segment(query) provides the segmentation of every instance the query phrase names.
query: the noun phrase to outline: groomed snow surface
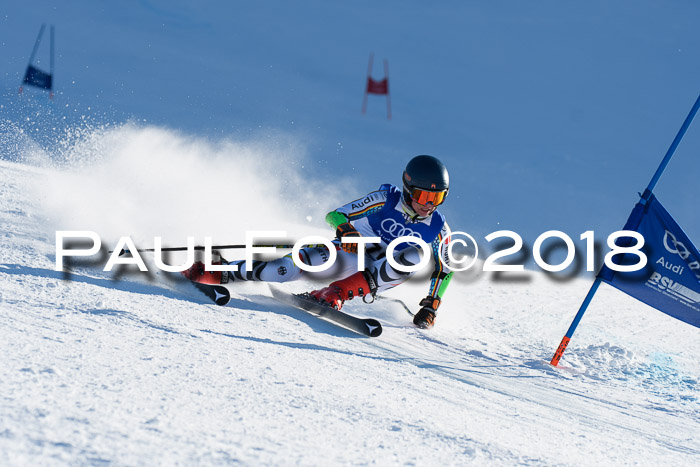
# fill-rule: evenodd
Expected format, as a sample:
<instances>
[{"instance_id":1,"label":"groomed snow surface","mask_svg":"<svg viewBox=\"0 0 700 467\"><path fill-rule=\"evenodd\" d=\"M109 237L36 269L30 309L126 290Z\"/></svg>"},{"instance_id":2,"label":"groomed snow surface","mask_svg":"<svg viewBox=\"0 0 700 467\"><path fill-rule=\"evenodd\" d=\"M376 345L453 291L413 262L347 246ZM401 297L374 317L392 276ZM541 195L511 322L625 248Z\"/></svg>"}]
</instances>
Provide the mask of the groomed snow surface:
<instances>
[{"instance_id":1,"label":"groomed snow surface","mask_svg":"<svg viewBox=\"0 0 700 467\"><path fill-rule=\"evenodd\" d=\"M407 314L392 301L348 302L347 311L377 318L385 327L381 338L364 338L273 300L264 284L235 284L229 307L216 307L189 285L163 273L103 273L105 257L74 263L70 274L54 271L56 228L93 230L88 222L56 226L57 203L76 186L56 187L73 169L0 160L0 356L0 465L70 464L150 465L154 464L381 465L547 464L552 465L694 465L700 458L698 331L604 285L599 291L557 370L547 364L590 285L590 279L557 282L538 273L518 274L518 280L496 281L492 277L458 274L448 290L434 330L414 329ZM417 278L389 293L414 307L427 289L425 278ZM117 208L88 212L97 225L119 214ZM89 196L63 206L65 213L87 209ZM305 291L316 284L301 282L283 285L289 291ZM169 222L186 225L190 211ZM105 192L112 186L102 178Z\"/></svg>"}]
</instances>

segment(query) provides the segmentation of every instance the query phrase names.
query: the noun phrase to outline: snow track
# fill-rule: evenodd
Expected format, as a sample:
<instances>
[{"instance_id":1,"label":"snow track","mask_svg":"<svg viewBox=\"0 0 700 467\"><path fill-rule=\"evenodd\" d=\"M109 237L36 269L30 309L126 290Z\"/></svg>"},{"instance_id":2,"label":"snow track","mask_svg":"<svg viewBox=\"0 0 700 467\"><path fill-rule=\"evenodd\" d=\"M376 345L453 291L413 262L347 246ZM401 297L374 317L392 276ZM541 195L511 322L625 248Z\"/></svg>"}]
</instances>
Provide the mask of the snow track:
<instances>
[{"instance_id":1,"label":"snow track","mask_svg":"<svg viewBox=\"0 0 700 467\"><path fill-rule=\"evenodd\" d=\"M692 465L700 454L697 356L700 350L695 330L610 289L602 290L557 370L547 364L589 282L554 283L535 274L526 284L501 284L482 279L468 283L454 280L434 330L424 332L410 325L410 317L395 304L382 300L370 306L350 301L348 311L377 318L385 325L382 337L369 340L271 299L263 284L235 285L229 307L213 306L191 286L160 275L124 274L118 281L94 265L75 265L70 276L54 270L53 234L34 188L51 171L0 161L0 222L3 228L0 252L0 464L60 463L73 464L230 463L290 465L349 464L578 464L621 464ZM412 305L424 291L425 284L414 281L393 292ZM289 284L289 291L306 290L308 283Z\"/></svg>"}]
</instances>

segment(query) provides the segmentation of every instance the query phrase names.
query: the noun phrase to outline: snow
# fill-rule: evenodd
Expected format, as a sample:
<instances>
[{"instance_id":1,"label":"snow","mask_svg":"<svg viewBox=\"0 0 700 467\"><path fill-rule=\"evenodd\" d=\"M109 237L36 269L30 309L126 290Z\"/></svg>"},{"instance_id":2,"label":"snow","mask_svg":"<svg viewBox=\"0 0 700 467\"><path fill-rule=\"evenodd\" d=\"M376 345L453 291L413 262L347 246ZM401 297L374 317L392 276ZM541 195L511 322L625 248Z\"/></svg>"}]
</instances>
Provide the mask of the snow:
<instances>
[{"instance_id":1,"label":"snow","mask_svg":"<svg viewBox=\"0 0 700 467\"><path fill-rule=\"evenodd\" d=\"M65 170L0 161L0 219L4 236L0 250L0 352L3 356L0 408L0 463L13 465L43 463L98 464L204 463L287 464L555 464L568 465L617 464L692 465L699 456L697 330L603 286L557 370L547 364L590 281L581 279L561 284L534 272L524 273L524 281L502 283L487 277L456 276L433 331L414 329L407 313L394 303L381 300L370 306L349 301L347 311L379 319L385 327L381 338L367 339L273 300L264 284L236 284L229 307L217 307L188 285L161 274L124 273L118 278L102 271L103 263L75 263L68 275L54 270L53 228L36 187L46 187ZM414 304L426 286L418 279L394 290L391 295ZM313 283L285 284L289 291L307 290Z\"/></svg>"},{"instance_id":2,"label":"snow","mask_svg":"<svg viewBox=\"0 0 700 467\"><path fill-rule=\"evenodd\" d=\"M495 230L514 229L530 244L542 232L561 229L577 241L580 232L595 230L598 244L622 225L698 94L697 3L680 1L490 2L256 2L130 0L118 4L40 0L6 7L2 15L0 99L0 465L108 464L389 465L696 465L700 456L699 331L603 284L556 369L548 363L593 280L587 276L558 281L535 270L503 275L466 272L454 276L433 330L414 329L406 312L393 301L348 302L347 311L381 321L383 336L370 340L273 300L265 284L235 284L229 306L219 308L174 274L156 272L151 254L144 254L149 274L129 267L103 272L108 252L123 235L147 249L159 235L167 246L210 235L215 243L242 243L245 230L285 230L289 244L306 235L331 235L323 221L326 212L386 183L397 183L408 157L425 152L442 158L454 181L443 209L452 227L482 238ZM700 233L694 189L700 140L695 121L655 191L692 239ZM56 95L52 103L41 90L16 91L40 23L56 24ZM54 271L57 230L91 230L102 238L102 253ZM367 115L360 114L368 53L374 52L376 79L384 57L389 60L393 120L386 120L384 98L370 96ZM414 308L427 291L425 273L387 294ZM292 293L328 283L305 281L282 286ZM46 41L36 57L47 66Z\"/></svg>"}]
</instances>

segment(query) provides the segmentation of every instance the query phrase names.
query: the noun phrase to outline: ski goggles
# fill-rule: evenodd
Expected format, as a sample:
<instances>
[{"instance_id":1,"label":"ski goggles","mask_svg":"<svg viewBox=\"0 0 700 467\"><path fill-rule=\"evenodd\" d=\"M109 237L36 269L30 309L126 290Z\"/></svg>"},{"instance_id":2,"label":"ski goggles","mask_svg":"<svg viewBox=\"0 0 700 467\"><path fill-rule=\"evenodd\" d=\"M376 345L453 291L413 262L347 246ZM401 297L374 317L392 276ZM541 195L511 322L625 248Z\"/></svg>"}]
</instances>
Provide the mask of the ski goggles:
<instances>
[{"instance_id":1,"label":"ski goggles","mask_svg":"<svg viewBox=\"0 0 700 467\"><path fill-rule=\"evenodd\" d=\"M447 191L431 191L423 190L419 188L413 188L410 192L411 198L419 204L421 205L425 205L429 203L433 205L433 206L437 206L442 203L447 195Z\"/></svg>"}]
</instances>

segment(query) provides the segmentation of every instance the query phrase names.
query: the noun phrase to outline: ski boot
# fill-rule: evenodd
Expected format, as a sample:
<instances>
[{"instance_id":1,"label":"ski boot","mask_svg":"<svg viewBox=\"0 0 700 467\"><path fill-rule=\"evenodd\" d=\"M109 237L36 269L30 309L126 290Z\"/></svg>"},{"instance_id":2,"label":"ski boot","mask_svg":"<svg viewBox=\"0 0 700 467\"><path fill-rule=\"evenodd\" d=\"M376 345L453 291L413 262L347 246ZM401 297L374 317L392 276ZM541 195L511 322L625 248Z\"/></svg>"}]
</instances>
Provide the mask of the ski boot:
<instances>
[{"instance_id":1,"label":"ski boot","mask_svg":"<svg viewBox=\"0 0 700 467\"><path fill-rule=\"evenodd\" d=\"M361 297L369 294L374 295L376 288L371 286L374 282L371 276L362 272L358 272L346 278L333 282L329 286L322 289L313 291L309 294L318 301L327 303L337 310L341 309L345 300L350 300L357 296Z\"/></svg>"},{"instance_id":2,"label":"ski boot","mask_svg":"<svg viewBox=\"0 0 700 467\"><path fill-rule=\"evenodd\" d=\"M180 272L184 277L194 282L213 285L219 285L228 283L229 275L229 271L206 271L203 262L197 261L189 269ZM223 258L214 250L212 257L212 265L217 265L228 264L230 263Z\"/></svg>"}]
</instances>

